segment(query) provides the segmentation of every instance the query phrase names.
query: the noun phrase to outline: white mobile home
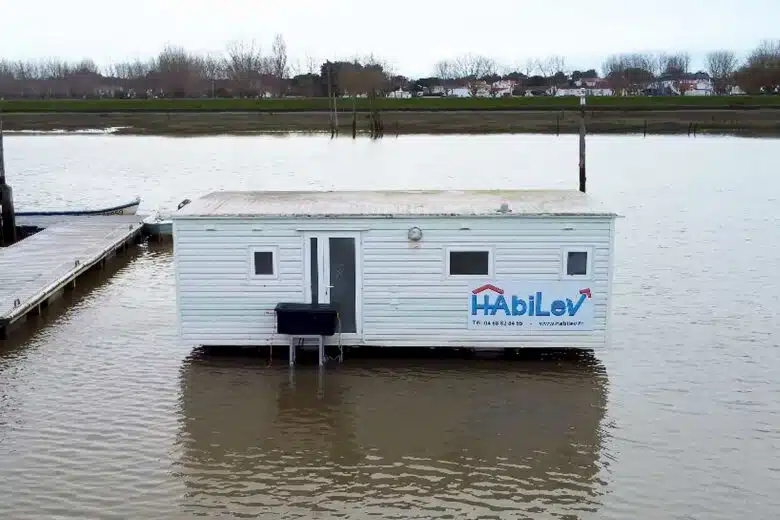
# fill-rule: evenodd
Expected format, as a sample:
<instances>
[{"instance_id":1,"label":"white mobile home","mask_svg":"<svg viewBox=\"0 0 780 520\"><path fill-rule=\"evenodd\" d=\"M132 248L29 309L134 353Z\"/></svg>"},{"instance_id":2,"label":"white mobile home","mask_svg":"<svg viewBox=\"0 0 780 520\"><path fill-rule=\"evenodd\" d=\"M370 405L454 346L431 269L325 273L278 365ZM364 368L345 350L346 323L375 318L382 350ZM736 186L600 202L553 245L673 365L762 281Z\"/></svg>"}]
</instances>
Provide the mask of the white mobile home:
<instances>
[{"instance_id":1,"label":"white mobile home","mask_svg":"<svg viewBox=\"0 0 780 520\"><path fill-rule=\"evenodd\" d=\"M216 192L195 200L173 215L177 301L182 342L207 346L291 345L291 333L280 330L279 305L300 309L336 308L340 332L324 339L328 343L346 346L507 348L534 347L600 348L607 342L610 310L615 216L582 192L565 190L476 191Z\"/></svg>"}]
</instances>

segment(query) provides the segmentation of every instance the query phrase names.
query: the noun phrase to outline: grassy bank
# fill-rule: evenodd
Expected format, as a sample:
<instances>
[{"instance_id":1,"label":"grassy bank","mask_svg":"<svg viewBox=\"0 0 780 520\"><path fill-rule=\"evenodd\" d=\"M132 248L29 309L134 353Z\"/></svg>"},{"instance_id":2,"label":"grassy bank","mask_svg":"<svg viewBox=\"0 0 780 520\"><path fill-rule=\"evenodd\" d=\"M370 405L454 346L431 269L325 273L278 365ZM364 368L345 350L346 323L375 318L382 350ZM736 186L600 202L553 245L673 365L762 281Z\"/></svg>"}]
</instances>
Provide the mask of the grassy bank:
<instances>
[{"instance_id":1,"label":"grassy bank","mask_svg":"<svg viewBox=\"0 0 780 520\"><path fill-rule=\"evenodd\" d=\"M133 112L93 113L4 113L4 127L8 130L41 131L121 128L118 133L125 134L187 136L193 135L248 134L282 132L330 132L330 114L322 111L306 112L173 112L163 113ZM738 109L700 110L658 110L650 111L616 110L607 111L589 110L585 113L588 132L594 134L643 133L652 134L722 133L757 136L780 136L780 111L773 109L742 110ZM579 132L580 112L575 109L564 110L444 111L388 111L381 114L385 136L408 134L452 134L531 133L563 134ZM339 116L339 135L350 136L352 132L352 114ZM364 134L370 129L369 115L364 113L356 116L357 133Z\"/></svg>"},{"instance_id":2,"label":"grassy bank","mask_svg":"<svg viewBox=\"0 0 780 520\"><path fill-rule=\"evenodd\" d=\"M118 133L160 135L200 135L281 132L331 132L327 98L284 98L280 99L258 99L46 100L0 100L0 109L7 130L37 131L121 128ZM588 99L586 117L588 133L724 133L761 136L780 136L780 96L671 97L594 97ZM573 133L579 130L579 99L572 97L522 97L518 98L456 98L378 99L376 103L386 135L418 133L440 134L455 133ZM339 135L352 135L352 99L339 99ZM356 132L365 134L369 128L368 99L357 99Z\"/></svg>"},{"instance_id":3,"label":"grassy bank","mask_svg":"<svg viewBox=\"0 0 780 520\"><path fill-rule=\"evenodd\" d=\"M207 112L263 112L268 113L329 111L328 98L281 98L277 99L159 99L137 100L103 99L80 100L76 99L41 100L0 100L0 111L7 113L68 113ZM375 101L375 107L384 111L480 111L553 111L579 108L579 99L574 97L513 97L509 98L443 98L379 99ZM780 109L780 96L686 96L650 97L588 97L588 109L603 111L621 111L763 109ZM353 101L349 99L338 99L338 109L342 112L351 112ZM362 98L356 100L357 110L364 111L369 110L369 100Z\"/></svg>"}]
</instances>

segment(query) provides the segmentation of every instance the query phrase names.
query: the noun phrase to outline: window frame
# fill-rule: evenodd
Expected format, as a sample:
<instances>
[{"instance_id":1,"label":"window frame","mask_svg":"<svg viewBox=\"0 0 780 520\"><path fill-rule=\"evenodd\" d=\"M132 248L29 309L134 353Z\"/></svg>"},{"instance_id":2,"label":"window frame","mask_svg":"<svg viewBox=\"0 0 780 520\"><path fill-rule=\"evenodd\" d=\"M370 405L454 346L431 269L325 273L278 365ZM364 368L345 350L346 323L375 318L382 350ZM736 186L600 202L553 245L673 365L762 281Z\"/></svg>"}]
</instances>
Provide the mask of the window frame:
<instances>
[{"instance_id":1,"label":"window frame","mask_svg":"<svg viewBox=\"0 0 780 520\"><path fill-rule=\"evenodd\" d=\"M577 280L592 279L593 273L593 247L589 246L565 246L561 248L560 267L559 275L561 280ZM583 252L587 254L586 265L586 275L571 275L567 274L568 260L568 255L572 252Z\"/></svg>"},{"instance_id":2,"label":"window frame","mask_svg":"<svg viewBox=\"0 0 780 520\"><path fill-rule=\"evenodd\" d=\"M263 280L278 279L279 275L278 247L274 246L254 246L249 248L248 252L249 268L249 278L252 280ZM272 253L272 262L273 274L255 274L255 253Z\"/></svg>"},{"instance_id":3,"label":"window frame","mask_svg":"<svg viewBox=\"0 0 780 520\"><path fill-rule=\"evenodd\" d=\"M445 248L445 278L460 279L477 279L492 278L495 272L494 265L494 248L487 246L473 245L475 246L451 246ZM463 275L459 274L451 274L450 255L453 252L473 252L488 253L488 270L487 274L467 274Z\"/></svg>"}]
</instances>

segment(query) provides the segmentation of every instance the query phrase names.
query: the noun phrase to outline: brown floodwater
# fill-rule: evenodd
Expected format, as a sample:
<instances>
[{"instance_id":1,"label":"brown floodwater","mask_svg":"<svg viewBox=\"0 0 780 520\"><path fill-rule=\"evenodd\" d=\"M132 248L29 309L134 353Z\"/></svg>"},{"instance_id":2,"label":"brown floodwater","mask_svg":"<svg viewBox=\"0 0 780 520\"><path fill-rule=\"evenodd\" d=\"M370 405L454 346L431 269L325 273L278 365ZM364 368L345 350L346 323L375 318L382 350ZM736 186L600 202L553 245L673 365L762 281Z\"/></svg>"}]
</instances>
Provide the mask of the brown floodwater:
<instances>
[{"instance_id":1,"label":"brown floodwater","mask_svg":"<svg viewBox=\"0 0 780 520\"><path fill-rule=\"evenodd\" d=\"M618 222L613 344L601 354L521 360L346 359L344 365L287 367L284 361L249 355L213 355L178 342L171 246L149 243L124 253L107 271L98 272L0 347L0 518L259 518L771 518L780 510L780 324L774 315L780 303L780 143L768 139L597 136L589 138L589 190L627 217ZM7 169L19 207L98 206L142 194L145 213L218 188L339 188L576 186L576 138L544 136L403 137L372 142L303 137L220 137L189 139L113 136L13 136L6 136Z\"/></svg>"}]
</instances>

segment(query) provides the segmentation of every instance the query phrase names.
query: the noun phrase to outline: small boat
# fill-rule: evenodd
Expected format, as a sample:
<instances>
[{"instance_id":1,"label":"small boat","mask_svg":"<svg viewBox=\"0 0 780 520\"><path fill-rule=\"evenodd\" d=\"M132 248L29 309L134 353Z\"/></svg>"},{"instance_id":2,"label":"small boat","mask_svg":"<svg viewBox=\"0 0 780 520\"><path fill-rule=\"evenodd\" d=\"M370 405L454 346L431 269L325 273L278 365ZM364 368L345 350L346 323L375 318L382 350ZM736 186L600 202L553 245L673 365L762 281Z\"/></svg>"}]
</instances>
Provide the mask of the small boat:
<instances>
[{"instance_id":1,"label":"small boat","mask_svg":"<svg viewBox=\"0 0 780 520\"><path fill-rule=\"evenodd\" d=\"M153 236L171 236L173 232L172 229L172 221L167 215L156 214L148 216L142 221L143 223L144 231Z\"/></svg>"},{"instance_id":2,"label":"small boat","mask_svg":"<svg viewBox=\"0 0 780 520\"><path fill-rule=\"evenodd\" d=\"M141 202L141 197L137 197L132 201L112 207L97 209L65 210L37 211L17 211L16 216L95 216L118 215L135 215Z\"/></svg>"},{"instance_id":3,"label":"small boat","mask_svg":"<svg viewBox=\"0 0 780 520\"><path fill-rule=\"evenodd\" d=\"M143 221L144 230L151 235L160 237L165 236L172 236L173 232L172 226L171 213L165 213L155 212L155 213L145 218ZM177 208L177 211L191 202L191 199L185 199L180 202Z\"/></svg>"}]
</instances>

